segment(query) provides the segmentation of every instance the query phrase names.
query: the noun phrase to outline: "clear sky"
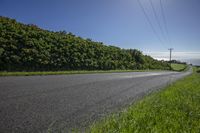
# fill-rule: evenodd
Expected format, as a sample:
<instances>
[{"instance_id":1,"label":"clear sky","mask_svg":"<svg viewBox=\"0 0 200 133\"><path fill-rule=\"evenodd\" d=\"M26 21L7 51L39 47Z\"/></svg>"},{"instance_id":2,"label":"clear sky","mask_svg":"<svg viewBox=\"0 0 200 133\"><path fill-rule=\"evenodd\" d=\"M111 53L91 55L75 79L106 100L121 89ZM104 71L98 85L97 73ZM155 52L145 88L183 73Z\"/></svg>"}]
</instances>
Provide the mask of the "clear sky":
<instances>
[{"instance_id":1,"label":"clear sky","mask_svg":"<svg viewBox=\"0 0 200 133\"><path fill-rule=\"evenodd\" d=\"M161 0L163 5L165 21L162 15L160 3L160 0L141 0L140 1L146 12L158 36L153 31L151 26L144 14L138 0L0 0L0 15L16 19L18 21L28 24L35 24L42 28L55 31L64 30L75 34L84 38L90 38L95 41L103 42L106 44L118 46L122 48L136 48L141 50L145 53L149 53L151 55L155 55L159 56L159 52L167 52L169 47L173 47L175 52L190 53L197 53L195 57L198 58L200 50L200 0ZM151 1L156 12L156 16L151 5ZM158 38L160 38L162 42L160 42ZM159 28L159 22L161 26Z\"/></svg>"}]
</instances>

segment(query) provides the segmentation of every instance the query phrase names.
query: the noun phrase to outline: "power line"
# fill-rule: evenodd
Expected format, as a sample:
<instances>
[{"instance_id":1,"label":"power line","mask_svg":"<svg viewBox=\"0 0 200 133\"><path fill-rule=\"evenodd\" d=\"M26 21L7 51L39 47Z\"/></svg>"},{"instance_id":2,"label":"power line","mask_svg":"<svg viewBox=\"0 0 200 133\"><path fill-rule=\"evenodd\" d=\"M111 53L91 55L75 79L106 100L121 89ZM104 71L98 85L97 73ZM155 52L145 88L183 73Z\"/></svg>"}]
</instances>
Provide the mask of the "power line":
<instances>
[{"instance_id":1,"label":"power line","mask_svg":"<svg viewBox=\"0 0 200 133\"><path fill-rule=\"evenodd\" d=\"M160 0L161 13L164 23L164 25L168 39L170 43L172 43L171 39L169 35L169 32L166 19L163 5L162 0Z\"/></svg>"},{"instance_id":2,"label":"power line","mask_svg":"<svg viewBox=\"0 0 200 133\"><path fill-rule=\"evenodd\" d=\"M151 7L153 11L154 16L159 27L164 38L167 39L165 35L165 33L161 25L161 23L158 16L156 12L156 10L153 4L152 0L149 0L150 2Z\"/></svg>"},{"instance_id":3,"label":"power line","mask_svg":"<svg viewBox=\"0 0 200 133\"><path fill-rule=\"evenodd\" d=\"M150 18L149 18L147 13L146 13L145 9L140 1L141 0L137 0L141 9L142 9L143 13L146 18L147 21L151 27L155 35L161 43L161 44L165 45L164 44L162 40L155 29L152 23L151 22Z\"/></svg>"}]
</instances>

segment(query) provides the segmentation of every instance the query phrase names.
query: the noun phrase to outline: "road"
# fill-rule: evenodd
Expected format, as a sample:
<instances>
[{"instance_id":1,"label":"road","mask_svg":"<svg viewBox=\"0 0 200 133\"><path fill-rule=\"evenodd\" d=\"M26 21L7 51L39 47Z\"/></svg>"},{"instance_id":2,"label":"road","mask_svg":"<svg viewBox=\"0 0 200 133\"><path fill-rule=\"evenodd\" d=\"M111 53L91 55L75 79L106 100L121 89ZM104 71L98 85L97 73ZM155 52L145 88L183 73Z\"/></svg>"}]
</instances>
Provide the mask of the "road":
<instances>
[{"instance_id":1,"label":"road","mask_svg":"<svg viewBox=\"0 0 200 133\"><path fill-rule=\"evenodd\" d=\"M21 133L36 132L47 132L47 130L54 132L57 132L61 130L68 130L74 128L83 129L96 120L103 117L108 114L116 111L132 103L137 99L142 97L149 92L154 91L163 87L170 83L191 73L191 70L187 72L141 72L119 73L95 74L64 75L38 76L6 77L0 77L0 132L8 133L9 132Z\"/></svg>"}]
</instances>

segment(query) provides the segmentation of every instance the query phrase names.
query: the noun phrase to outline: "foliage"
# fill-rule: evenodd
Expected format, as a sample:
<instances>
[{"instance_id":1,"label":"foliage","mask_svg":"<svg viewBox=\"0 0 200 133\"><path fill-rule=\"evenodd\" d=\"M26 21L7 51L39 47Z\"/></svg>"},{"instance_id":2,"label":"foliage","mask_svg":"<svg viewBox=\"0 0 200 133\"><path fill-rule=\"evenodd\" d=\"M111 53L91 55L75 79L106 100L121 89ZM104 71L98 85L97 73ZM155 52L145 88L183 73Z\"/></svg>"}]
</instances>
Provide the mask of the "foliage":
<instances>
[{"instance_id":1,"label":"foliage","mask_svg":"<svg viewBox=\"0 0 200 133\"><path fill-rule=\"evenodd\" d=\"M188 63L176 60L167 61L170 63L181 64L185 64L186 65Z\"/></svg>"},{"instance_id":2,"label":"foliage","mask_svg":"<svg viewBox=\"0 0 200 133\"><path fill-rule=\"evenodd\" d=\"M39 71L72 70L99 70L132 69L168 69L170 68L168 63L155 60L149 56L145 56L139 51L135 49L121 49L117 47L104 45L103 43L99 42L95 42L90 39L85 39L76 36L71 33L68 33L64 31L56 32L49 31L41 29L35 25L26 25L15 21L17 20L4 17L0 17L0 71Z\"/></svg>"},{"instance_id":3,"label":"foliage","mask_svg":"<svg viewBox=\"0 0 200 133\"><path fill-rule=\"evenodd\" d=\"M171 133L196 133L200 131L200 75L195 72L191 75L169 86L164 90L160 92L147 96L147 97L131 106L126 110L118 114L113 115L91 126L88 132L95 133L127 133L160 133L158 132L166 133L170 132Z\"/></svg>"},{"instance_id":4,"label":"foliage","mask_svg":"<svg viewBox=\"0 0 200 133\"><path fill-rule=\"evenodd\" d=\"M196 66L198 74L199 72L200 74L200 66Z\"/></svg>"}]
</instances>

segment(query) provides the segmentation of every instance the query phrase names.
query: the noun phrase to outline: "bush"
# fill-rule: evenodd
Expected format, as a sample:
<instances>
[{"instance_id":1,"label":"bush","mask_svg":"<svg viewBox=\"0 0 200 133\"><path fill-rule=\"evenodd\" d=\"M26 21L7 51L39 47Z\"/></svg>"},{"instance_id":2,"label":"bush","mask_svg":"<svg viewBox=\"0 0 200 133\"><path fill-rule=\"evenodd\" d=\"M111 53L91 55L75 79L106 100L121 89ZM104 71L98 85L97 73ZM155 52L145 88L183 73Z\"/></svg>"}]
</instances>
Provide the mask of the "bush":
<instances>
[{"instance_id":1,"label":"bush","mask_svg":"<svg viewBox=\"0 0 200 133\"><path fill-rule=\"evenodd\" d=\"M76 36L71 33L68 33L64 31L56 32L49 31L41 29L35 25L27 25L20 23L16 22L14 19L10 19L5 17L0 17L0 71L29 71L70 70L99 70L122 69L168 69L170 68L168 63L155 60L149 56L145 56L139 51L135 49L121 49L117 47L113 46L107 46L100 42L95 42L90 39L85 39Z\"/></svg>"}]
</instances>

